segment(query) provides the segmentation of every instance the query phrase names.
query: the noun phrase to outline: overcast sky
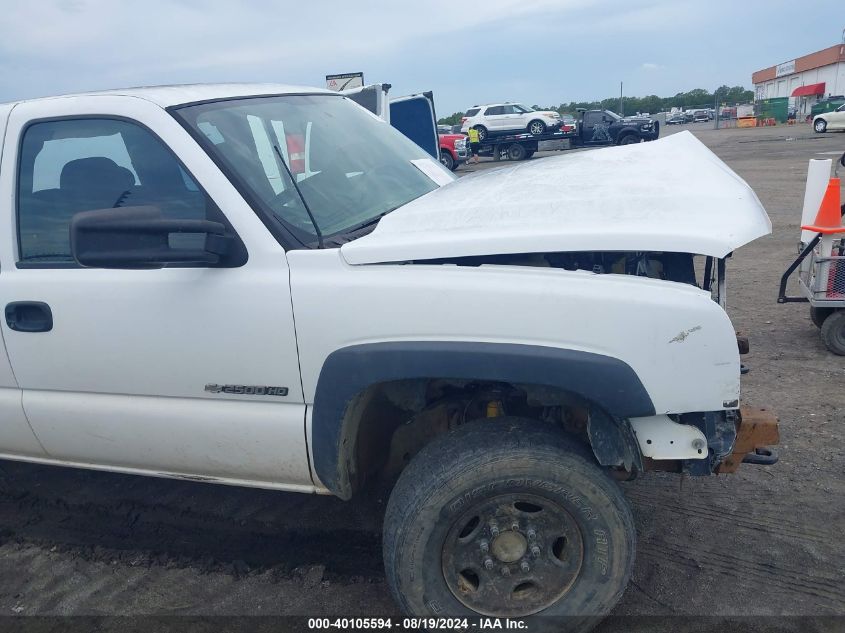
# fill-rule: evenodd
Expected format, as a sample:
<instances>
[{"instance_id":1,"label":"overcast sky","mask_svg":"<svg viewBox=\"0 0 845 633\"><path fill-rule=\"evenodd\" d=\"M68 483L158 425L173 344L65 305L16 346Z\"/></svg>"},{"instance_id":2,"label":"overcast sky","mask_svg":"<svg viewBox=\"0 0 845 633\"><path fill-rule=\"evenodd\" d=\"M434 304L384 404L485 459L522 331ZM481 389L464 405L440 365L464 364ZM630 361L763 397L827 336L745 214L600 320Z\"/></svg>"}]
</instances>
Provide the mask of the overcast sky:
<instances>
[{"instance_id":1,"label":"overcast sky","mask_svg":"<svg viewBox=\"0 0 845 633\"><path fill-rule=\"evenodd\" d=\"M699 87L712 90L721 84L751 86L751 72L840 42L845 20L843 0L494 0L409 2L405 0L382 1L266 0L25 0L4 2L0 15L0 101L87 90L153 84L217 81L267 81L324 86L327 73L364 71L367 83L392 82L394 96L433 89L439 117L478 103L508 100L547 105L616 95L623 80L626 94L666 96Z\"/></svg>"}]
</instances>

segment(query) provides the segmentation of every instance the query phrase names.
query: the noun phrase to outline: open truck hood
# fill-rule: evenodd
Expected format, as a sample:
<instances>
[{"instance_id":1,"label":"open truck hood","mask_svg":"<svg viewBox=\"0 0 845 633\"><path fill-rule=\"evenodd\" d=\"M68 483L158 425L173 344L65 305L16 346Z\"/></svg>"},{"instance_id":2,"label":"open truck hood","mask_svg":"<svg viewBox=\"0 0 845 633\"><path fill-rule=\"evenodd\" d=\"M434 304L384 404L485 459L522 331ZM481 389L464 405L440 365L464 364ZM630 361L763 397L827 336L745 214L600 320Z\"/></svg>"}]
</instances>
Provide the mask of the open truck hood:
<instances>
[{"instance_id":1,"label":"open truck hood","mask_svg":"<svg viewBox=\"0 0 845 633\"><path fill-rule=\"evenodd\" d=\"M682 252L723 257L735 249L771 231L771 222L752 188L687 130L656 141L566 154L472 174L414 200L382 218L373 232L341 247L341 254L350 265L500 254L576 251L653 251Z\"/></svg>"}]
</instances>

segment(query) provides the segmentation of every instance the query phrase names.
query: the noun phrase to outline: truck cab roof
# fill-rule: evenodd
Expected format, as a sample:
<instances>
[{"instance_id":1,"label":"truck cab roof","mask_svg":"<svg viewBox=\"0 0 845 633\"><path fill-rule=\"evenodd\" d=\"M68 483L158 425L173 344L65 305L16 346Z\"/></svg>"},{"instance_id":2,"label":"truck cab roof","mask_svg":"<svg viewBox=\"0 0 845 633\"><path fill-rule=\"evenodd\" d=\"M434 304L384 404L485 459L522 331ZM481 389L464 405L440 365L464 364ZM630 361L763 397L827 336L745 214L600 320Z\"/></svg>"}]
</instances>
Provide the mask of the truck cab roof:
<instances>
[{"instance_id":1,"label":"truck cab roof","mask_svg":"<svg viewBox=\"0 0 845 633\"><path fill-rule=\"evenodd\" d=\"M116 96L144 99L165 108L184 104L240 97L251 97L265 95L294 94L337 94L326 89L273 83L205 83L201 84L181 84L128 88L76 93L21 100L0 105L0 117L4 107L12 108L19 103L44 100L77 97Z\"/></svg>"}]
</instances>

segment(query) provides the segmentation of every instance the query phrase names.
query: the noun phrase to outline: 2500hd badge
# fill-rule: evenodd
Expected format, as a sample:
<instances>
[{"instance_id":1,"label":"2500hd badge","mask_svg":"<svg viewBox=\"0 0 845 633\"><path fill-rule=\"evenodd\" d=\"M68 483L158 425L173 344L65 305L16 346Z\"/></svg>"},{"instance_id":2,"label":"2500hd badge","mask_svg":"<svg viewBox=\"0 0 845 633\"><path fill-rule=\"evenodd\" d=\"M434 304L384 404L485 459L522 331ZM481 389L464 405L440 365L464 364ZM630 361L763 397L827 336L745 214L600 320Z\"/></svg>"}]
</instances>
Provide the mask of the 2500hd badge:
<instances>
[{"instance_id":1,"label":"2500hd badge","mask_svg":"<svg viewBox=\"0 0 845 633\"><path fill-rule=\"evenodd\" d=\"M204 390L211 393L221 393L247 395L259 395L288 396L288 387L268 386L242 385L232 385L206 384Z\"/></svg>"}]
</instances>

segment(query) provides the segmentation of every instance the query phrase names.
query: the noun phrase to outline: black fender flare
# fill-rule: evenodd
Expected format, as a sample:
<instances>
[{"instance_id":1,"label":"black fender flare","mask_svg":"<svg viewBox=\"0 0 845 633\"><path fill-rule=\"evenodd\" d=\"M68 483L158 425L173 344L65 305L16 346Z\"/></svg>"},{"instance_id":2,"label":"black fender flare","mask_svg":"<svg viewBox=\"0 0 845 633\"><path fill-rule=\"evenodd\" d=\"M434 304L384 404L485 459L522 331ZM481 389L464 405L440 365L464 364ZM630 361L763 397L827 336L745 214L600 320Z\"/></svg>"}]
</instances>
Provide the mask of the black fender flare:
<instances>
[{"instance_id":1,"label":"black fender flare","mask_svg":"<svg viewBox=\"0 0 845 633\"><path fill-rule=\"evenodd\" d=\"M478 342L401 341L354 345L336 350L326 358L317 382L312 413L311 436L314 469L322 484L340 498L350 498L352 493L348 475L348 452L352 443L345 425L346 409L356 396L373 384L405 379L444 378L544 385L564 389L600 406L604 412L617 419L655 415L655 410L651 398L634 370L625 362L609 356L583 351L531 345Z\"/></svg>"},{"instance_id":2,"label":"black fender flare","mask_svg":"<svg viewBox=\"0 0 845 633\"><path fill-rule=\"evenodd\" d=\"M638 128L634 126L628 125L627 126L620 128L614 140L614 144L619 144L622 138L629 135L633 135L642 140L643 136Z\"/></svg>"}]
</instances>

